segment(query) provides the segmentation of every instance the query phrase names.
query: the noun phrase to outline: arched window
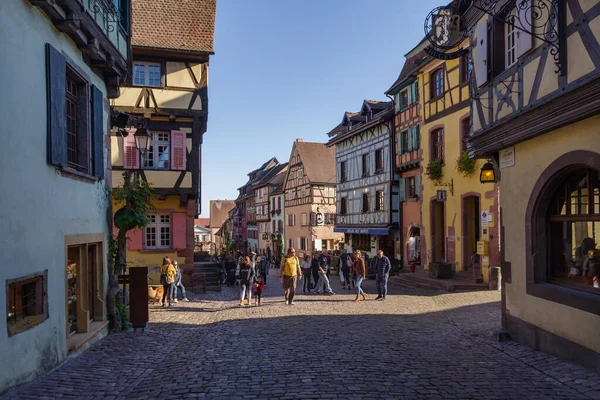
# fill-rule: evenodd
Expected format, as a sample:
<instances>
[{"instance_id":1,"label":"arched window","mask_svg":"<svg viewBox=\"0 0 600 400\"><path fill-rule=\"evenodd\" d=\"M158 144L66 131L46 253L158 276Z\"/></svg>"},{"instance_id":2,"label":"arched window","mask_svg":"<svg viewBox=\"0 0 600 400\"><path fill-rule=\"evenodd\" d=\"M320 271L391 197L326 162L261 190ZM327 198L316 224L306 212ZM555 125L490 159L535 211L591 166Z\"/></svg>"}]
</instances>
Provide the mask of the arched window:
<instances>
[{"instance_id":1,"label":"arched window","mask_svg":"<svg viewBox=\"0 0 600 400\"><path fill-rule=\"evenodd\" d=\"M600 244L600 171L587 168L580 168L570 173L560 181L552 197L547 215L547 219L550 269L548 279L553 282L580 289L587 290L600 294L600 253L598 249ZM596 278L596 287L593 286Z\"/></svg>"}]
</instances>

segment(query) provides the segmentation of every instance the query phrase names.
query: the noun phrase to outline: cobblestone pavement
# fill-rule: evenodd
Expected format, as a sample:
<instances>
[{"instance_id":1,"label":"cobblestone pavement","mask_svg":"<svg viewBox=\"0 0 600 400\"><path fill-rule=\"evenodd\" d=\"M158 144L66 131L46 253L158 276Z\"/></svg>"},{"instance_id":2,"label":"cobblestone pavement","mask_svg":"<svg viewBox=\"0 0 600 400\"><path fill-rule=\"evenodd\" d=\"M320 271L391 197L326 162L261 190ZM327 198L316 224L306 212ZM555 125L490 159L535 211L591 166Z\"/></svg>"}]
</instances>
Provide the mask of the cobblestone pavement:
<instances>
[{"instance_id":1,"label":"cobblestone pavement","mask_svg":"<svg viewBox=\"0 0 600 400\"><path fill-rule=\"evenodd\" d=\"M493 332L500 325L499 292L480 292L446 293L390 287L390 294L385 302L374 301L374 281L366 282L365 288L370 295L366 302L353 303L354 293L341 290L338 277L332 275L332 285L339 293L333 296L298 295L295 306L285 306L276 273L272 271L261 307L238 307L237 288L224 288L223 292L191 295L192 301L172 308L151 305L151 322L144 333L125 332L108 336L79 356L72 358L45 377L8 393L6 399L168 399L191 398L248 399L540 399L600 399L600 377L587 370L512 342L498 343L493 340Z\"/></svg>"}]
</instances>

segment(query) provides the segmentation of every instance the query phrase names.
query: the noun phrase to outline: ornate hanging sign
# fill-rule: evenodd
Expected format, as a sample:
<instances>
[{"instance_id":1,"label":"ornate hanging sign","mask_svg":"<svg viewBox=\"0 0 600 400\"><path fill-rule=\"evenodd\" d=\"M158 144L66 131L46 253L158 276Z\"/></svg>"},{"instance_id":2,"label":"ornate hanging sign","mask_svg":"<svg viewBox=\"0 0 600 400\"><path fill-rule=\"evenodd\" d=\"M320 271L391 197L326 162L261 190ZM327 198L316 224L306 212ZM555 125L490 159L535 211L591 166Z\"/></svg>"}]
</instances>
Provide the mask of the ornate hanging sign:
<instances>
[{"instance_id":1,"label":"ornate hanging sign","mask_svg":"<svg viewBox=\"0 0 600 400\"><path fill-rule=\"evenodd\" d=\"M442 6L436 8L429 13L424 24L425 36L432 45L424 50L433 57L444 60L456 59L467 53L468 49L463 49L449 53L447 51L457 47L464 41L467 36L467 32L462 25L461 17L452 6Z\"/></svg>"}]
</instances>

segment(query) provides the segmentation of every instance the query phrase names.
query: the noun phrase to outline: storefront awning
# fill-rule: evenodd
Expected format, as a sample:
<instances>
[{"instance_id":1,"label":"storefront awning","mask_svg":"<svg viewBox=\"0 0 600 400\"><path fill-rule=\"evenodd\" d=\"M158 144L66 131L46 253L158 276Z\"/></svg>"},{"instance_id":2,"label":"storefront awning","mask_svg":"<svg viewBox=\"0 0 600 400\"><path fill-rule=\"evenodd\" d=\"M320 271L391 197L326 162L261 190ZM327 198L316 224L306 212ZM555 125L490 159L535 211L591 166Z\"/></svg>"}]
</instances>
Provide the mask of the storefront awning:
<instances>
[{"instance_id":1,"label":"storefront awning","mask_svg":"<svg viewBox=\"0 0 600 400\"><path fill-rule=\"evenodd\" d=\"M380 235L385 235L389 234L389 228L351 228L335 227L334 232L353 234L359 234Z\"/></svg>"}]
</instances>

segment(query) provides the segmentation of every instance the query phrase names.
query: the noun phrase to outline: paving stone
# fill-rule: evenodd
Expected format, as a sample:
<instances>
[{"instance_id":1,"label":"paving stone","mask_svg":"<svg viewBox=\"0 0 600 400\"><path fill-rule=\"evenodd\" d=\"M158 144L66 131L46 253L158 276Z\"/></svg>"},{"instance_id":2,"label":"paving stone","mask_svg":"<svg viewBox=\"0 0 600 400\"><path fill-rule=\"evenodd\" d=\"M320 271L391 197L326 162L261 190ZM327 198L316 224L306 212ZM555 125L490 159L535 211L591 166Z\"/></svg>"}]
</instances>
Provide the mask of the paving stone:
<instances>
[{"instance_id":1,"label":"paving stone","mask_svg":"<svg viewBox=\"0 0 600 400\"><path fill-rule=\"evenodd\" d=\"M85 399L167 399L190 398L231 399L449 399L600 399L600 377L580 367L512 342L494 342L494 331L500 327L500 295L497 291L441 293L437 291L391 287L386 302L374 301L372 294L367 301L353 302L355 294L340 289L338 280L332 279L335 296L297 295L294 306L284 305L281 287L274 272L269 278L261 307L238 305L237 287L224 287L221 293L190 294L191 302L168 308L150 305L150 322L145 332L126 332L107 336L78 357L71 359L45 377L20 387L6 394L5 399L31 399L62 398ZM370 294L376 293L373 281L367 280L365 290Z\"/></svg>"}]
</instances>

